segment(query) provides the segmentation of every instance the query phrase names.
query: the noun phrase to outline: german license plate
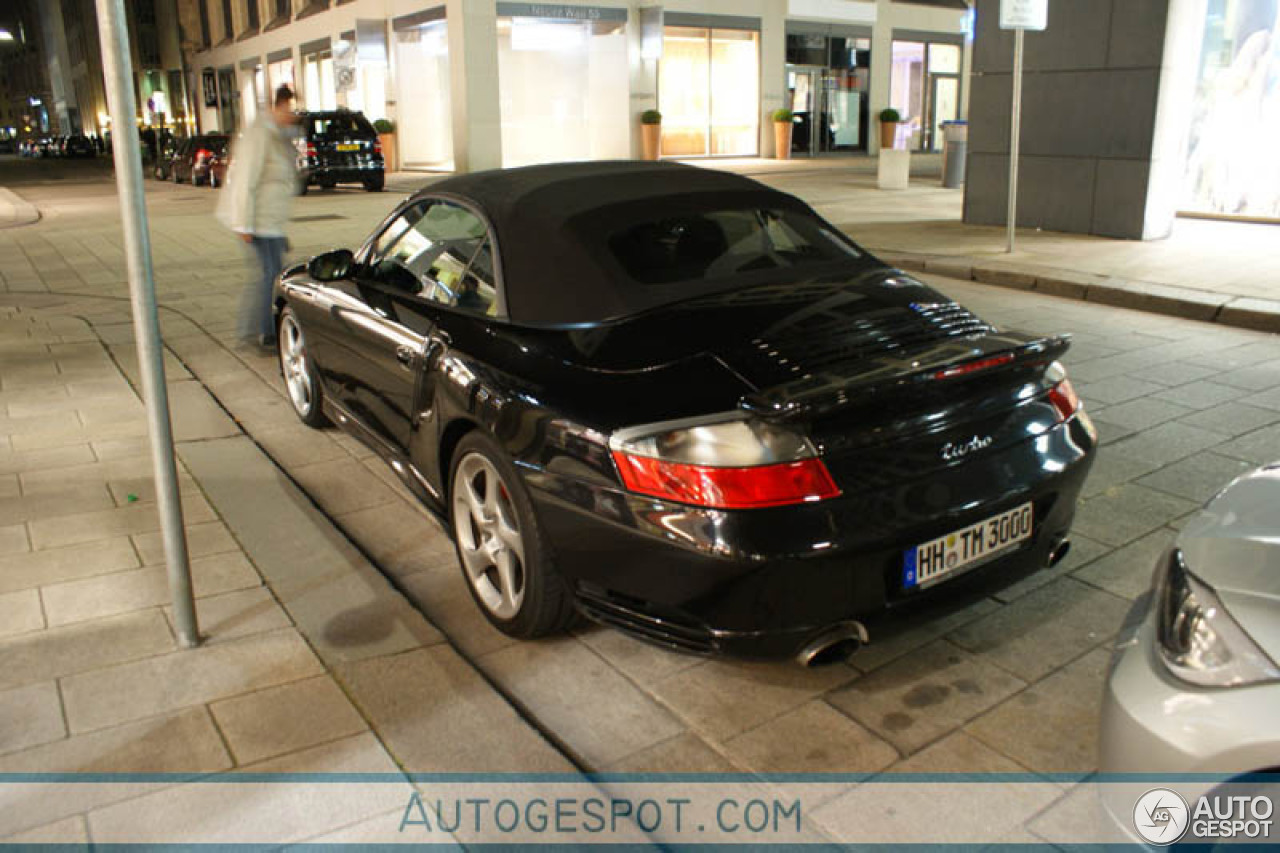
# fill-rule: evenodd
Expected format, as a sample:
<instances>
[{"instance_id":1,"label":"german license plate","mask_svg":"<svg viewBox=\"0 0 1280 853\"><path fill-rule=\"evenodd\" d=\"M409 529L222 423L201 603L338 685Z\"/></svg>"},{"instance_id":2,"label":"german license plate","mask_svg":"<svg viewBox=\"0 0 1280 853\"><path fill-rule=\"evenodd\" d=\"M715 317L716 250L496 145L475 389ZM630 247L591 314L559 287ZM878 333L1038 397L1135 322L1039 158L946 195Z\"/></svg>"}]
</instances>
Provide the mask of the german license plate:
<instances>
[{"instance_id":1,"label":"german license plate","mask_svg":"<svg viewBox=\"0 0 1280 853\"><path fill-rule=\"evenodd\" d=\"M966 568L972 568L1010 550L1031 536L1033 528L1033 511L1031 502L906 550L904 554L903 575L903 587L908 588L928 586Z\"/></svg>"},{"instance_id":2,"label":"german license plate","mask_svg":"<svg viewBox=\"0 0 1280 853\"><path fill-rule=\"evenodd\" d=\"M335 148L339 151L355 151L359 150L359 144L345 143L343 144L338 144Z\"/></svg>"}]
</instances>

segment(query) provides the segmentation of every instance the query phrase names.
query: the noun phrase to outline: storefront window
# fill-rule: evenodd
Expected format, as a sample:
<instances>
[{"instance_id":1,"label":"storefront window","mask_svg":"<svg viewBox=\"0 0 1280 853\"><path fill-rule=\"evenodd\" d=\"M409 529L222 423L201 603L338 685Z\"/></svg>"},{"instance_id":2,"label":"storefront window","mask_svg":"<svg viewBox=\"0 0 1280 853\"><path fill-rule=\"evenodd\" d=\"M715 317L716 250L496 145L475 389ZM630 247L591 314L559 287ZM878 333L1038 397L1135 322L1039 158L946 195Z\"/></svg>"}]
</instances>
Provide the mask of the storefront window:
<instances>
[{"instance_id":1,"label":"storefront window","mask_svg":"<svg viewBox=\"0 0 1280 853\"><path fill-rule=\"evenodd\" d=\"M901 114L901 122L898 127L898 147L902 147L903 139L907 141L910 148L918 148L920 131L924 125L924 92L925 44L920 42L904 42L894 41L892 47L892 61L890 95L890 105Z\"/></svg>"},{"instance_id":2,"label":"storefront window","mask_svg":"<svg viewBox=\"0 0 1280 853\"><path fill-rule=\"evenodd\" d=\"M898 129L898 146L918 150L935 151L941 149L943 141L942 124L960 118L961 48L956 44L895 41L893 45L890 103L904 118Z\"/></svg>"},{"instance_id":3,"label":"storefront window","mask_svg":"<svg viewBox=\"0 0 1280 853\"><path fill-rule=\"evenodd\" d=\"M268 67L268 74L270 82L270 89L273 98L275 92L282 86L288 86L296 92L296 86L294 72L294 63L292 59L287 59L271 63Z\"/></svg>"},{"instance_id":4,"label":"storefront window","mask_svg":"<svg viewBox=\"0 0 1280 853\"><path fill-rule=\"evenodd\" d=\"M676 27L666 27L664 35L663 55L659 71L659 108L663 115L663 154L668 156L753 155L758 152L759 113L759 62L758 33L753 31Z\"/></svg>"},{"instance_id":5,"label":"storefront window","mask_svg":"<svg viewBox=\"0 0 1280 853\"><path fill-rule=\"evenodd\" d=\"M938 74L942 73L955 74L960 73L961 55L961 50L958 45L936 44L929 45L929 70L931 74Z\"/></svg>"},{"instance_id":6,"label":"storefront window","mask_svg":"<svg viewBox=\"0 0 1280 853\"><path fill-rule=\"evenodd\" d=\"M432 22L396 31L396 68L401 108L398 113L399 131L397 135L401 161L406 167L451 170L453 166L451 107L447 24L444 20ZM366 102L372 99L366 87Z\"/></svg>"},{"instance_id":7,"label":"storefront window","mask_svg":"<svg viewBox=\"0 0 1280 853\"><path fill-rule=\"evenodd\" d=\"M1208 0L1203 25L1195 92L1190 108L1187 153L1181 208L1182 212L1280 220L1280 161L1273 146L1280 135L1280 4L1261 0Z\"/></svg>"},{"instance_id":8,"label":"storefront window","mask_svg":"<svg viewBox=\"0 0 1280 853\"><path fill-rule=\"evenodd\" d=\"M261 66L257 66L254 70L241 72L241 84L240 88L242 111L246 124L252 123L256 119L259 103L257 82L262 76Z\"/></svg>"},{"instance_id":9,"label":"storefront window","mask_svg":"<svg viewBox=\"0 0 1280 853\"><path fill-rule=\"evenodd\" d=\"M336 109L337 104L334 77L334 65L331 51L327 50L308 54L303 57L304 73L304 92L306 108L315 111Z\"/></svg>"},{"instance_id":10,"label":"storefront window","mask_svg":"<svg viewBox=\"0 0 1280 853\"><path fill-rule=\"evenodd\" d=\"M628 118L629 73L625 21L577 21L523 17L498 18L498 48L503 164L508 167L548 162L628 157L630 149L630 126Z\"/></svg>"}]
</instances>

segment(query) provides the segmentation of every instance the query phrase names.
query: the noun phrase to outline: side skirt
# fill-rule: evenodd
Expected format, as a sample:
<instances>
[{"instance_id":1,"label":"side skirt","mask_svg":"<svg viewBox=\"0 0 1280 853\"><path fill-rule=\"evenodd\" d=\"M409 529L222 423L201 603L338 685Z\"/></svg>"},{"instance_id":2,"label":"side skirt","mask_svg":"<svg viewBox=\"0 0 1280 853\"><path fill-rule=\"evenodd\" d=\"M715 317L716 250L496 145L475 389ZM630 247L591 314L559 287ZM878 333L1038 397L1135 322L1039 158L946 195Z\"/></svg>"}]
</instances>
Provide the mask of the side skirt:
<instances>
[{"instance_id":1,"label":"side skirt","mask_svg":"<svg viewBox=\"0 0 1280 853\"><path fill-rule=\"evenodd\" d=\"M449 528L447 515L442 498L433 487L406 456L368 428L361 420L339 403L334 402L329 394L323 397L323 409L330 420L345 432L359 440L373 451L394 472L425 508L441 521L445 528Z\"/></svg>"}]
</instances>

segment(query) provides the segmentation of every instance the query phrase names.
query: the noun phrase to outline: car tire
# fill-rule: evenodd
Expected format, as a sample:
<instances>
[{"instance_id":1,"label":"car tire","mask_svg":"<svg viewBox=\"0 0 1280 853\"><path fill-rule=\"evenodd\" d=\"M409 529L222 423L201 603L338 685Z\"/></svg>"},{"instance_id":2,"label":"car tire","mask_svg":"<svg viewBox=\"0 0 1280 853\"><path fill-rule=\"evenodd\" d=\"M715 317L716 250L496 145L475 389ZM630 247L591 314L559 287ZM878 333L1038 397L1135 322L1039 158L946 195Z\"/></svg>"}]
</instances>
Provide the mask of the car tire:
<instances>
[{"instance_id":1,"label":"car tire","mask_svg":"<svg viewBox=\"0 0 1280 853\"><path fill-rule=\"evenodd\" d=\"M571 589L555 566L551 551L537 520L529 493L512 463L494 439L478 429L467 434L457 445L450 470L449 515L461 572L475 602L488 621L503 633L523 640L565 632L577 618Z\"/></svg>"},{"instance_id":2,"label":"car tire","mask_svg":"<svg viewBox=\"0 0 1280 853\"><path fill-rule=\"evenodd\" d=\"M362 184L367 192L379 192L383 190L385 183L385 178L382 174L375 178L365 179Z\"/></svg>"},{"instance_id":3,"label":"car tire","mask_svg":"<svg viewBox=\"0 0 1280 853\"><path fill-rule=\"evenodd\" d=\"M292 309L286 306L281 313L277 334L277 351L288 398L298 418L307 426L319 429L329 423L323 409L324 394L306 348L306 337Z\"/></svg>"}]
</instances>

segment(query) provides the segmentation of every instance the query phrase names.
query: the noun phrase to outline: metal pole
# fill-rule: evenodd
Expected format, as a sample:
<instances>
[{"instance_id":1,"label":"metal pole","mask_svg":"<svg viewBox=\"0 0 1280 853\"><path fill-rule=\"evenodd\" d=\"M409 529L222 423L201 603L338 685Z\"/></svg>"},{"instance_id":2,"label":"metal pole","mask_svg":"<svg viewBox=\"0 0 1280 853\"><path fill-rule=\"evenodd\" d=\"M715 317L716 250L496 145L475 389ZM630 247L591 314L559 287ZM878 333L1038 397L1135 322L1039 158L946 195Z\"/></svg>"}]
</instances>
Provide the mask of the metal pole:
<instances>
[{"instance_id":1,"label":"metal pole","mask_svg":"<svg viewBox=\"0 0 1280 853\"><path fill-rule=\"evenodd\" d=\"M1012 98L1007 222L1007 253L1014 253L1017 210L1017 194L1022 90L1024 31L1021 27L1015 30L1014 63L1012 82Z\"/></svg>"},{"instance_id":2,"label":"metal pole","mask_svg":"<svg viewBox=\"0 0 1280 853\"><path fill-rule=\"evenodd\" d=\"M133 89L132 68L123 0L96 0L105 81L113 129L113 153L121 210L139 368L147 414L158 505L176 628L180 645L189 649L199 642L182 508L179 495L148 229L142 181L140 147L135 124L136 103Z\"/></svg>"}]
</instances>

